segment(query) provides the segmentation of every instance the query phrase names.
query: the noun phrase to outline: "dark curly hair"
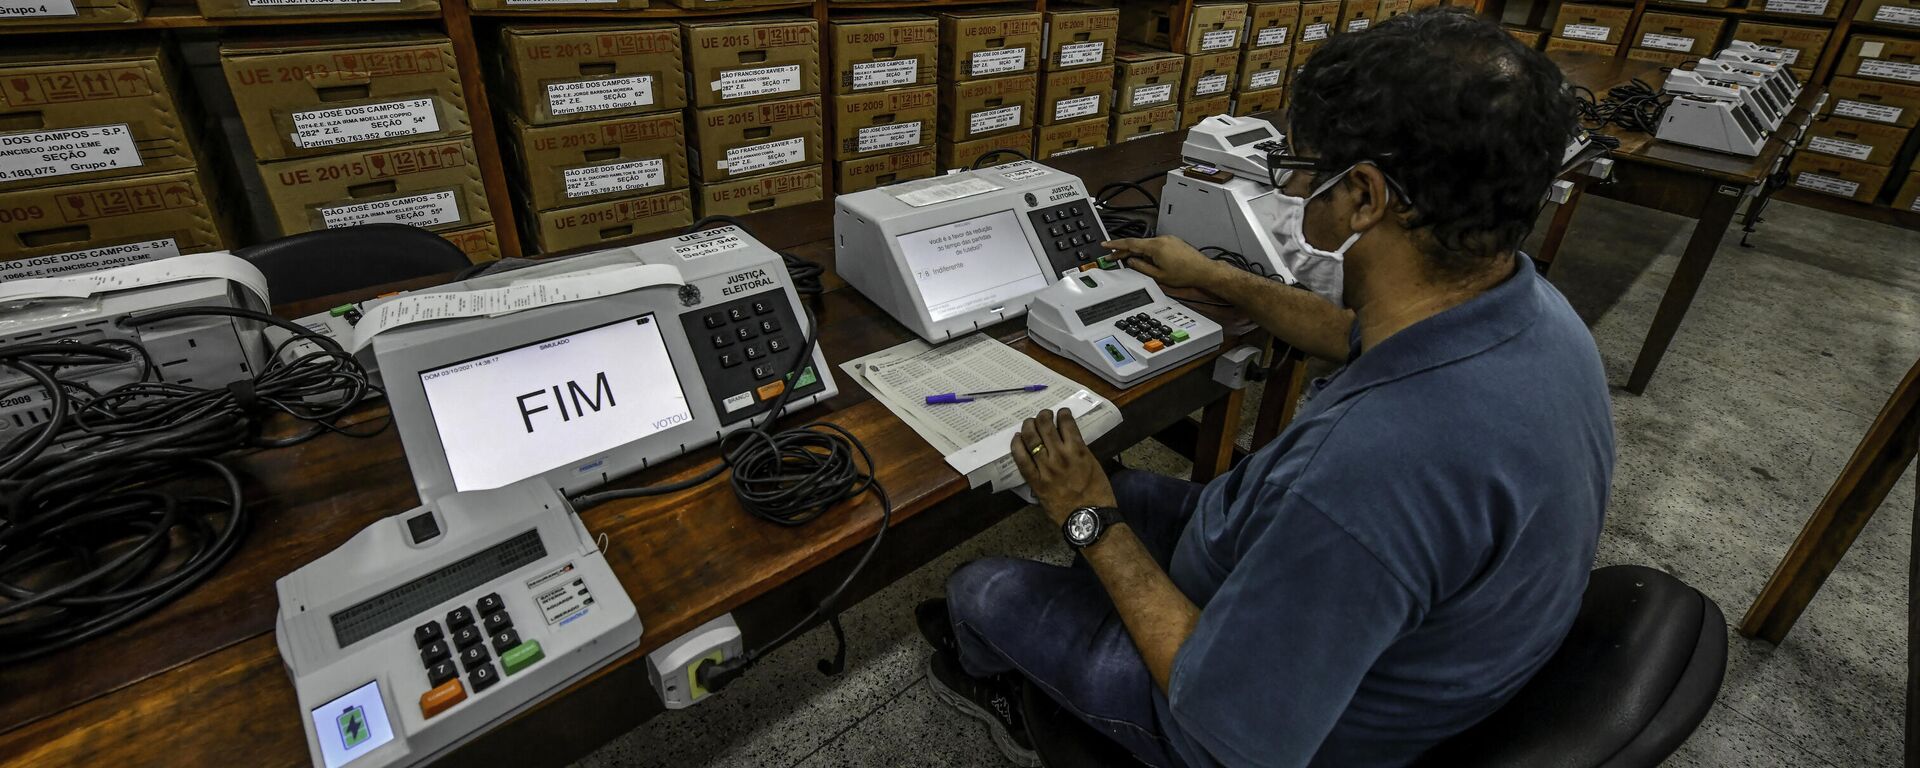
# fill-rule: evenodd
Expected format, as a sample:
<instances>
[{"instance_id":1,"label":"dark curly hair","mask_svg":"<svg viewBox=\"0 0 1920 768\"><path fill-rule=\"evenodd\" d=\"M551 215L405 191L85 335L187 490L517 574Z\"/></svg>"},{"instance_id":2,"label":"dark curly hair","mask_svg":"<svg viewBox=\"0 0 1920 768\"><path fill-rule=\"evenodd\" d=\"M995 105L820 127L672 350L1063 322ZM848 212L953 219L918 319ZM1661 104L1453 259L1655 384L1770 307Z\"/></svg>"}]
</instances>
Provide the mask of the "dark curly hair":
<instances>
[{"instance_id":1,"label":"dark curly hair","mask_svg":"<svg viewBox=\"0 0 1920 768\"><path fill-rule=\"evenodd\" d=\"M1497 24L1454 9L1431 9L1400 15L1362 33L1337 35L1314 53L1294 82L1289 111L1292 136L1334 172L1369 160L1406 190L1401 212L1407 229L1427 233L1423 247L1440 274L1469 273L1501 253L1516 250L1530 229L1576 129L1575 105L1558 68L1540 53L1522 46Z\"/></svg>"}]
</instances>

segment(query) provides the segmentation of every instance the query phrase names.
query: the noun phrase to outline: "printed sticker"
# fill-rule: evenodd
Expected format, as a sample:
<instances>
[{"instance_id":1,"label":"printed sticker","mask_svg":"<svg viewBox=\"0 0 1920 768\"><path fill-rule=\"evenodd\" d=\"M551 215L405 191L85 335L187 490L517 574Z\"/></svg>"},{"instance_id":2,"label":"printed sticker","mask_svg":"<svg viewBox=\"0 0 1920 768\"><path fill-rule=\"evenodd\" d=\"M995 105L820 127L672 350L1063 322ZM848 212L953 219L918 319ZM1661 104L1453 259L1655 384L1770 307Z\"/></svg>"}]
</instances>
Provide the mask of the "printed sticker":
<instances>
[{"instance_id":1,"label":"printed sticker","mask_svg":"<svg viewBox=\"0 0 1920 768\"><path fill-rule=\"evenodd\" d=\"M973 76L978 76L1020 71L1025 68L1026 48L1020 47L976 52L971 59L969 73Z\"/></svg>"},{"instance_id":2,"label":"printed sticker","mask_svg":"<svg viewBox=\"0 0 1920 768\"><path fill-rule=\"evenodd\" d=\"M1133 105L1137 107L1169 102L1173 94L1173 83L1163 83L1136 87L1133 92Z\"/></svg>"},{"instance_id":3,"label":"printed sticker","mask_svg":"<svg viewBox=\"0 0 1920 768\"><path fill-rule=\"evenodd\" d=\"M1098 63L1104 59L1105 47L1104 41L1092 41L1062 45L1057 55L1057 67L1072 67Z\"/></svg>"},{"instance_id":4,"label":"printed sticker","mask_svg":"<svg viewBox=\"0 0 1920 768\"><path fill-rule=\"evenodd\" d=\"M1832 114L1847 117L1885 123L1897 123L1904 110L1900 107L1842 99L1837 101Z\"/></svg>"},{"instance_id":5,"label":"printed sticker","mask_svg":"<svg viewBox=\"0 0 1920 768\"><path fill-rule=\"evenodd\" d=\"M1845 197L1853 197L1859 189L1859 183L1805 172L1800 172L1793 183L1798 186Z\"/></svg>"},{"instance_id":6,"label":"printed sticker","mask_svg":"<svg viewBox=\"0 0 1920 768\"><path fill-rule=\"evenodd\" d=\"M0 280L44 277L73 272L103 270L140 262L179 256L180 251L174 238L162 238L156 240L95 248L37 257L23 258L0 262Z\"/></svg>"},{"instance_id":7,"label":"printed sticker","mask_svg":"<svg viewBox=\"0 0 1920 768\"><path fill-rule=\"evenodd\" d=\"M1100 94L1092 94L1086 96L1064 99L1056 102L1054 121L1064 121L1096 114L1100 111Z\"/></svg>"},{"instance_id":8,"label":"printed sticker","mask_svg":"<svg viewBox=\"0 0 1920 768\"><path fill-rule=\"evenodd\" d=\"M918 58L907 58L857 63L852 66L852 90L864 90L914 84L918 81Z\"/></svg>"},{"instance_id":9,"label":"printed sticker","mask_svg":"<svg viewBox=\"0 0 1920 768\"><path fill-rule=\"evenodd\" d=\"M856 133L856 151L861 153L916 146L922 142L923 127L921 121L859 128Z\"/></svg>"},{"instance_id":10,"label":"printed sticker","mask_svg":"<svg viewBox=\"0 0 1920 768\"><path fill-rule=\"evenodd\" d=\"M51 177L104 170L137 167L143 163L127 124L98 126L0 135L0 182Z\"/></svg>"},{"instance_id":11,"label":"printed sticker","mask_svg":"<svg viewBox=\"0 0 1920 768\"><path fill-rule=\"evenodd\" d=\"M969 135L973 135L1015 127L1020 124L1022 116L1022 106L1018 104L971 113L969 117Z\"/></svg>"},{"instance_id":12,"label":"printed sticker","mask_svg":"<svg viewBox=\"0 0 1920 768\"><path fill-rule=\"evenodd\" d=\"M1858 73L1863 76L1880 77L1907 81L1920 82L1920 63L1910 63L1876 59L1867 59L1860 62Z\"/></svg>"},{"instance_id":13,"label":"printed sticker","mask_svg":"<svg viewBox=\"0 0 1920 768\"><path fill-rule=\"evenodd\" d=\"M1200 47L1201 51L1211 51L1232 48L1237 44L1238 29L1223 29L1202 33Z\"/></svg>"},{"instance_id":14,"label":"printed sticker","mask_svg":"<svg viewBox=\"0 0 1920 768\"><path fill-rule=\"evenodd\" d=\"M647 106L655 103L652 74L632 76L549 83L545 88L550 113L557 116Z\"/></svg>"},{"instance_id":15,"label":"printed sticker","mask_svg":"<svg viewBox=\"0 0 1920 768\"><path fill-rule=\"evenodd\" d=\"M1249 80L1249 89L1261 89L1273 87L1279 85L1284 71L1277 69L1253 73Z\"/></svg>"},{"instance_id":16,"label":"printed sticker","mask_svg":"<svg viewBox=\"0 0 1920 768\"><path fill-rule=\"evenodd\" d=\"M726 153L727 157L721 163L721 168L735 175L743 174L805 161L806 153L804 136L741 147L729 148Z\"/></svg>"},{"instance_id":17,"label":"printed sticker","mask_svg":"<svg viewBox=\"0 0 1920 768\"><path fill-rule=\"evenodd\" d=\"M78 15L72 0L0 0L0 20L11 18L52 17L70 17Z\"/></svg>"},{"instance_id":18,"label":"printed sticker","mask_svg":"<svg viewBox=\"0 0 1920 768\"><path fill-rule=\"evenodd\" d=\"M1640 43L1643 48L1682 52L1690 52L1695 44L1695 39L1691 37L1676 36L1650 32L1643 34Z\"/></svg>"},{"instance_id":19,"label":"printed sticker","mask_svg":"<svg viewBox=\"0 0 1920 768\"><path fill-rule=\"evenodd\" d=\"M1767 12L1812 15L1824 15L1830 0L1765 0L1763 9Z\"/></svg>"},{"instance_id":20,"label":"printed sticker","mask_svg":"<svg viewBox=\"0 0 1920 768\"><path fill-rule=\"evenodd\" d=\"M1611 31L1609 27L1584 24L1567 24L1562 29L1562 37L1570 39L1605 42Z\"/></svg>"},{"instance_id":21,"label":"printed sticker","mask_svg":"<svg viewBox=\"0 0 1920 768\"><path fill-rule=\"evenodd\" d=\"M317 209L326 228L330 229L376 223L395 223L427 228L461 221L457 194L452 191L435 192Z\"/></svg>"},{"instance_id":22,"label":"printed sticker","mask_svg":"<svg viewBox=\"0 0 1920 768\"><path fill-rule=\"evenodd\" d=\"M299 148L319 148L375 140L433 133L440 130L433 98L427 97L388 102L296 112L291 117L295 130L291 137Z\"/></svg>"},{"instance_id":23,"label":"printed sticker","mask_svg":"<svg viewBox=\"0 0 1920 768\"><path fill-rule=\"evenodd\" d=\"M1873 146L1822 136L1810 137L1806 146L1807 150L1820 153L1839 156L1864 161L1871 155L1873 150Z\"/></svg>"},{"instance_id":24,"label":"printed sticker","mask_svg":"<svg viewBox=\"0 0 1920 768\"><path fill-rule=\"evenodd\" d=\"M1229 78L1227 74L1215 74L1201 77L1196 83L1195 95L1200 96L1222 93L1226 91Z\"/></svg>"},{"instance_id":25,"label":"printed sticker","mask_svg":"<svg viewBox=\"0 0 1920 768\"><path fill-rule=\"evenodd\" d=\"M1256 47L1269 47L1285 45L1291 28L1286 26L1261 29L1256 36Z\"/></svg>"},{"instance_id":26,"label":"printed sticker","mask_svg":"<svg viewBox=\"0 0 1920 768\"><path fill-rule=\"evenodd\" d=\"M800 65L795 64L722 71L719 82L713 85L723 99L747 98L800 90Z\"/></svg>"},{"instance_id":27,"label":"printed sticker","mask_svg":"<svg viewBox=\"0 0 1920 768\"><path fill-rule=\"evenodd\" d=\"M566 197L570 199L626 191L664 187L666 183L664 159L655 158L635 161L566 169L562 172Z\"/></svg>"}]
</instances>

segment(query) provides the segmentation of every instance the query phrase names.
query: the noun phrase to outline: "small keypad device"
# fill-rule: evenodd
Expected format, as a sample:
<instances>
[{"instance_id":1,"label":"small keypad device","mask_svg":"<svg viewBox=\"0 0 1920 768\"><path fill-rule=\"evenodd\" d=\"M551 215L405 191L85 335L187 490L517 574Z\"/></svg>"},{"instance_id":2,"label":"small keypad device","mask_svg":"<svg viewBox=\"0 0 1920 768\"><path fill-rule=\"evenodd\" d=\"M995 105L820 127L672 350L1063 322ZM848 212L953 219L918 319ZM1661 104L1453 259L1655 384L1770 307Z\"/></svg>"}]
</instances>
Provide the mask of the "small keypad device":
<instances>
[{"instance_id":1,"label":"small keypad device","mask_svg":"<svg viewBox=\"0 0 1920 768\"><path fill-rule=\"evenodd\" d=\"M513 626L513 621L500 594L496 592L481 596L472 607L460 606L447 613L448 625L459 624L451 639L457 651L451 650L438 622L430 621L415 628L414 635L422 650L421 657L430 690L421 696L422 716L429 718L447 710L467 697L467 689L461 686L460 671L466 671L466 684L476 694L495 684L501 676L500 668L508 675L513 675L545 657L538 641L523 641ZM500 669L493 664L497 653Z\"/></svg>"},{"instance_id":2,"label":"small keypad device","mask_svg":"<svg viewBox=\"0 0 1920 768\"><path fill-rule=\"evenodd\" d=\"M701 356L700 372L722 424L730 424L764 413L789 384L795 387L794 398L805 397L825 388L809 365L795 383L787 380L805 337L792 306L783 293L767 293L698 307L683 314L683 324L688 330L690 346Z\"/></svg>"},{"instance_id":3,"label":"small keypad device","mask_svg":"<svg viewBox=\"0 0 1920 768\"><path fill-rule=\"evenodd\" d=\"M1091 204L1083 199L1027 212L1032 224L1048 251L1047 256L1055 273L1077 268L1083 264L1092 263L1109 253L1098 245L1108 239Z\"/></svg>"}]
</instances>

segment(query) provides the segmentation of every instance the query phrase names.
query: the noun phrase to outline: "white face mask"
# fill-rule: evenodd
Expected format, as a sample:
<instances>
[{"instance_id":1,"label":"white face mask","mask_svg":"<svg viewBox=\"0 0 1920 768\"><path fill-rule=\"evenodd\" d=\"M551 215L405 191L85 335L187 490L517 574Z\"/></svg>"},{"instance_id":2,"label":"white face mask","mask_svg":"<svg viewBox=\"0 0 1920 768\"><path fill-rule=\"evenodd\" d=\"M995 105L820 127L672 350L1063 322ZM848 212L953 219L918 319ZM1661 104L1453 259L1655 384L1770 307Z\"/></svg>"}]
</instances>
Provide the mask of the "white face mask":
<instances>
[{"instance_id":1,"label":"white face mask","mask_svg":"<svg viewBox=\"0 0 1920 768\"><path fill-rule=\"evenodd\" d=\"M1344 256L1364 233L1355 232L1333 251L1321 250L1309 242L1304 231L1304 219L1308 203L1343 179L1349 168L1321 185L1305 198L1295 197L1276 191L1276 198L1282 207L1278 229L1282 239L1279 245L1278 259L1293 275L1300 284L1336 304L1341 304L1343 295Z\"/></svg>"}]
</instances>

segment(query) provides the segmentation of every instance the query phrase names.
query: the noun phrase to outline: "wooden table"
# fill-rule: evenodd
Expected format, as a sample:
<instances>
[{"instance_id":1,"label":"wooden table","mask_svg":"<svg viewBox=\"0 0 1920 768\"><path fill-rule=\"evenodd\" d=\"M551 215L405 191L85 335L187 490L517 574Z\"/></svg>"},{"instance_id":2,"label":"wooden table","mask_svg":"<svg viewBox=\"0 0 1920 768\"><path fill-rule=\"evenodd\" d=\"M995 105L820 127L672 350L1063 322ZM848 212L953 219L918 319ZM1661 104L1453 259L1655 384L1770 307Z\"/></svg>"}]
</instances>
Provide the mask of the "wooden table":
<instances>
[{"instance_id":1,"label":"wooden table","mask_svg":"<svg viewBox=\"0 0 1920 768\"><path fill-rule=\"evenodd\" d=\"M1692 303L1742 200L1750 196L1765 199L1768 178L1781 168L1807 122L1822 90L1809 84L1782 125L1755 158L1708 151L1660 141L1649 134L1609 127L1605 133L1620 140L1620 146L1609 155L1616 161L1612 182L1592 185L1587 192L1696 219L1696 223L1625 387L1634 394L1643 394ZM1664 80L1659 64L1614 57L1549 51L1548 57L1558 64L1570 83L1588 88L1603 99L1608 89L1637 78L1658 89Z\"/></svg>"},{"instance_id":2,"label":"wooden table","mask_svg":"<svg viewBox=\"0 0 1920 768\"><path fill-rule=\"evenodd\" d=\"M0 765L300 766L308 762L300 710L274 642L275 579L337 546L372 522L418 504L399 440L393 430L364 441L329 435L296 447L235 457L255 521L241 550L212 580L133 625L69 651L0 672ZM638 650L459 750L445 762L456 765L559 765L574 760L661 710L644 673L643 654L725 612L733 611L749 642L763 642L804 615L840 579L881 518L871 493L795 530L751 518L722 479L674 496L610 502L581 513L588 530L609 537L608 561L626 585L646 628ZM895 503L894 527L873 563L849 592L849 605L1021 507L1013 496L970 489L935 450L857 385L843 379L841 395L790 420L828 418L857 434L879 463L878 474ZM1206 406L1196 474L1202 479L1227 466L1241 395L1211 381L1213 353L1123 392L1026 339L1023 320L986 331L1120 405L1127 420L1094 447L1109 456ZM748 217L745 222L767 243L828 267L827 293L815 307L822 329L820 345L833 365L906 341L912 334L832 274L830 204L820 203ZM1058 159L1054 165L1083 177L1090 188L1168 168L1177 160L1181 135L1172 134ZM658 483L691 476L718 459L710 448L661 465L628 483ZM289 318L340 302L332 297L278 310ZM360 413L359 422L383 418L383 405Z\"/></svg>"}]
</instances>

